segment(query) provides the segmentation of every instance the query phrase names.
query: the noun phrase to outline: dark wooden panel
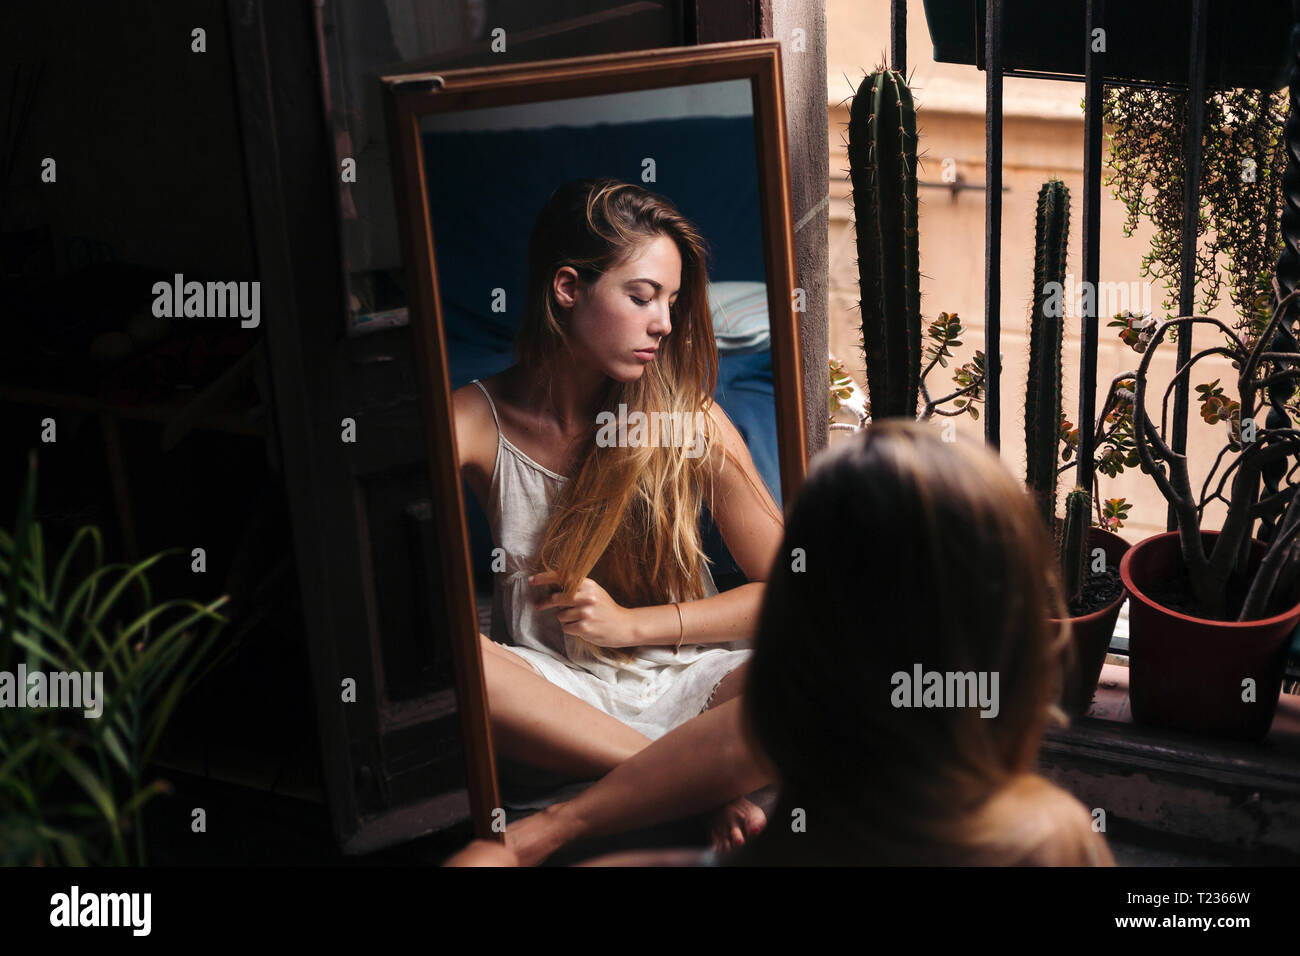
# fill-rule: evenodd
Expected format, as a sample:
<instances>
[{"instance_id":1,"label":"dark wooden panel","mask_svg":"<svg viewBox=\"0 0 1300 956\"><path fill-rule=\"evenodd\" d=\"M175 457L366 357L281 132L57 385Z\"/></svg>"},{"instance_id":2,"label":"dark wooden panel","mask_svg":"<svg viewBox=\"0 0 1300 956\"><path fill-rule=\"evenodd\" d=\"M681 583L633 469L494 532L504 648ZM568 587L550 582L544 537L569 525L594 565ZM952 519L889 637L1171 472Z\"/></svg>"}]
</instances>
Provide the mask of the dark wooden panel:
<instances>
[{"instance_id":1,"label":"dark wooden panel","mask_svg":"<svg viewBox=\"0 0 1300 956\"><path fill-rule=\"evenodd\" d=\"M325 116L312 4L233 0L228 6L247 182L253 213L277 431L290 505L326 785L336 838L349 853L368 850L464 819L467 812L453 695L436 681L438 655L429 632L417 633L418 613L431 620L426 595L438 568L413 561L433 530L405 510L429 495L409 346L395 333L362 344L346 341L338 192ZM341 701L341 683L350 677L358 684L356 703ZM358 442L341 441L344 417L356 419Z\"/></svg>"},{"instance_id":2,"label":"dark wooden panel","mask_svg":"<svg viewBox=\"0 0 1300 956\"><path fill-rule=\"evenodd\" d=\"M694 12L695 35L694 42L698 44L760 38L766 35L762 31L764 14L769 25L771 21L770 0L732 0L728 2L717 2L713 0L689 0Z\"/></svg>"}]
</instances>

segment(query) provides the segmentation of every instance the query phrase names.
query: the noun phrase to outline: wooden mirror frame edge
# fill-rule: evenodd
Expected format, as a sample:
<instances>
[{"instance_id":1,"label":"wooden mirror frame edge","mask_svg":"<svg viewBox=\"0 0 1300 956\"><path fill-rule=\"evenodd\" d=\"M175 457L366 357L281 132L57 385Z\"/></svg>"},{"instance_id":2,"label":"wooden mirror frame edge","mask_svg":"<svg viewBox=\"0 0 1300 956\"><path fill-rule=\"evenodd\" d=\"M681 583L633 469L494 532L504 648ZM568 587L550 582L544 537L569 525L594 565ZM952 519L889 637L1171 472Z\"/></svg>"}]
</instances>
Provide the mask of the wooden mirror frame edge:
<instances>
[{"instance_id":1,"label":"wooden mirror frame edge","mask_svg":"<svg viewBox=\"0 0 1300 956\"><path fill-rule=\"evenodd\" d=\"M429 114L742 79L751 81L767 289L783 505L787 512L808 470L801 349L793 304L796 270L790 175L779 40L759 39L426 73L382 76L397 208L407 277L411 329L430 475L433 513L445 580L460 582L446 594L458 707L461 720L469 801L477 837L504 842L504 831L492 827L500 802L481 653L468 533L453 418L445 332L425 177L419 119Z\"/></svg>"}]
</instances>

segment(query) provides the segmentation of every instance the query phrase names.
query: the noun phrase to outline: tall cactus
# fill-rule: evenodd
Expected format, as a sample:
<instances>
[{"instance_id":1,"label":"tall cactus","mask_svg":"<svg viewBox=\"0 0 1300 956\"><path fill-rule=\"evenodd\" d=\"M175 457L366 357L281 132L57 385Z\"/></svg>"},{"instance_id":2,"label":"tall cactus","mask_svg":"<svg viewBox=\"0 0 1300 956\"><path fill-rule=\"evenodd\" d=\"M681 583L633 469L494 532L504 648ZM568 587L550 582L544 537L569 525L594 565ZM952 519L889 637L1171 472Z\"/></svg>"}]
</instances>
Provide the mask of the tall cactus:
<instances>
[{"instance_id":1,"label":"tall cactus","mask_svg":"<svg viewBox=\"0 0 1300 956\"><path fill-rule=\"evenodd\" d=\"M917 154L916 117L911 93L900 73L882 68L864 77L850 108L848 148L855 217L863 343L873 419L917 415L920 384L922 322L920 308L916 162Z\"/></svg>"},{"instance_id":2,"label":"tall cactus","mask_svg":"<svg viewBox=\"0 0 1300 956\"><path fill-rule=\"evenodd\" d=\"M1087 537L1090 524L1091 497L1088 491L1077 485L1066 497L1066 510L1061 539L1060 555L1066 600L1072 602L1078 601L1082 595L1083 587L1088 575L1087 562Z\"/></svg>"},{"instance_id":3,"label":"tall cactus","mask_svg":"<svg viewBox=\"0 0 1300 956\"><path fill-rule=\"evenodd\" d=\"M1033 303L1030 326L1030 349L1025 411L1026 443L1026 483L1049 531L1055 527L1058 457L1062 403L1062 353L1064 333L1064 293L1069 225L1069 191L1060 180L1048 180L1039 191L1036 214ZM1061 575L1067 603L1080 601L1088 575L1087 548L1091 517L1091 492L1077 485L1066 497L1065 516L1057 543Z\"/></svg>"},{"instance_id":4,"label":"tall cactus","mask_svg":"<svg viewBox=\"0 0 1300 956\"><path fill-rule=\"evenodd\" d=\"M1025 420L1026 438L1026 483L1036 502L1047 528L1052 529L1056 512L1058 455L1062 401L1062 347L1064 331L1064 286L1069 224L1069 191L1060 180L1051 180L1043 184L1038 197L1035 234L1034 278Z\"/></svg>"}]
</instances>

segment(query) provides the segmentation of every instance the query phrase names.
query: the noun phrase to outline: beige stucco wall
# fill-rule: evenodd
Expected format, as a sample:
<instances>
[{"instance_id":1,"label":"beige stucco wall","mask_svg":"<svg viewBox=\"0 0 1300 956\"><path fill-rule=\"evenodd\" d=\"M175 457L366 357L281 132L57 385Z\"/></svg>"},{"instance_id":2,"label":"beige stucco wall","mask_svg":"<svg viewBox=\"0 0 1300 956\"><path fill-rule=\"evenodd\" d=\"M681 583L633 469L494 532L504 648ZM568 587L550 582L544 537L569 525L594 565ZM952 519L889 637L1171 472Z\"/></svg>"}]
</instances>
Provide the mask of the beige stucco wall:
<instances>
[{"instance_id":1,"label":"beige stucco wall","mask_svg":"<svg viewBox=\"0 0 1300 956\"><path fill-rule=\"evenodd\" d=\"M1024 478L1024 402L1035 204L1039 186L1053 176L1063 179L1072 194L1068 270L1079 282L1081 265L1083 133L1082 84L1009 78L1005 80L1004 111L1001 349L1003 356L1001 453L1007 468ZM827 0L830 171L829 264L830 352L863 383L855 240L846 147L849 101L864 74L887 58L889 45L889 0ZM940 311L957 312L967 327L956 365L984 346L984 192L921 187L918 191L923 322L931 322ZM917 104L921 183L940 183L943 158L952 158L962 181L984 183L984 73L971 66L934 63L921 0L910 0L908 18L908 73ZM1138 273L1151 234L1145 223L1130 239L1123 236L1124 208L1103 189L1100 282L1148 283ZM1122 535L1132 542L1165 529L1166 504L1149 478L1134 469L1114 480L1100 476L1102 497L1126 497L1134 506ZM1188 442L1194 485L1198 490L1206 470L1226 438L1226 425L1209 426L1200 420L1193 390ZM1098 408L1113 375L1136 367L1142 357L1119 341L1102 311L1098 360ZM1079 319L1068 314L1065 356L1065 407L1069 420L1078 424ZM1196 365L1191 385L1222 378L1229 395L1236 397L1232 368L1218 357ZM1170 344L1153 362L1153 382L1162 390L1172 376L1175 348ZM938 368L927 381L933 396L946 393L951 373ZM961 435L982 439L984 420L956 419ZM1193 340L1194 349L1219 344L1222 338L1201 326ZM1226 298L1213 314L1231 326L1234 317ZM1159 310L1165 289L1148 285L1152 310ZM1223 508L1211 507L1205 527L1218 527ZM1148 404L1149 414L1158 419L1159 404ZM831 431L832 444L848 433Z\"/></svg>"}]
</instances>

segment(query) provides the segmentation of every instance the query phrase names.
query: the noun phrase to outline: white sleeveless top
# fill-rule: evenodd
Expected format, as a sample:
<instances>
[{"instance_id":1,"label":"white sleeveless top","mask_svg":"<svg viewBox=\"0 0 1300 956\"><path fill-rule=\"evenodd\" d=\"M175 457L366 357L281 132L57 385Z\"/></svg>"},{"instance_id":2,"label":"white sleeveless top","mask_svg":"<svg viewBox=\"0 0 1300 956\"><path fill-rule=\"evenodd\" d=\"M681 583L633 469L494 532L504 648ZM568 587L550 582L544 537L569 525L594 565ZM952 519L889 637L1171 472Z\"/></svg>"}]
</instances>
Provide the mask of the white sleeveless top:
<instances>
[{"instance_id":1,"label":"white sleeveless top","mask_svg":"<svg viewBox=\"0 0 1300 956\"><path fill-rule=\"evenodd\" d=\"M490 488L488 518L494 542L504 553L504 570L494 573L491 638L535 667L546 679L653 739L706 710L719 682L750 656L749 642L684 645L677 651L671 646L647 646L629 649L635 657L627 662L608 663L573 654L573 639L563 633L555 608L536 610L535 602L549 594L549 587L529 585L531 561L540 545L540 537L566 477L539 465L504 437L493 399L480 379L473 380L490 404L498 433L498 447ZM706 563L702 569L707 595L719 593Z\"/></svg>"}]
</instances>

